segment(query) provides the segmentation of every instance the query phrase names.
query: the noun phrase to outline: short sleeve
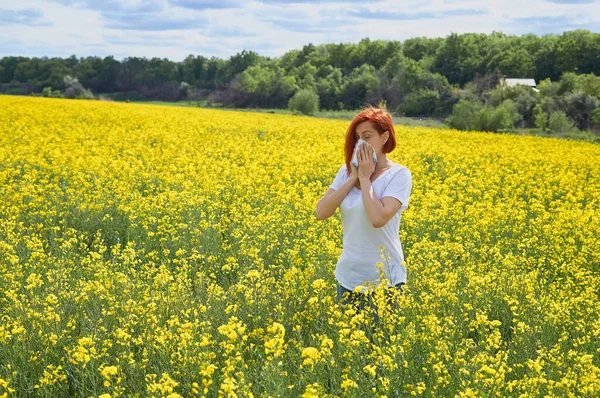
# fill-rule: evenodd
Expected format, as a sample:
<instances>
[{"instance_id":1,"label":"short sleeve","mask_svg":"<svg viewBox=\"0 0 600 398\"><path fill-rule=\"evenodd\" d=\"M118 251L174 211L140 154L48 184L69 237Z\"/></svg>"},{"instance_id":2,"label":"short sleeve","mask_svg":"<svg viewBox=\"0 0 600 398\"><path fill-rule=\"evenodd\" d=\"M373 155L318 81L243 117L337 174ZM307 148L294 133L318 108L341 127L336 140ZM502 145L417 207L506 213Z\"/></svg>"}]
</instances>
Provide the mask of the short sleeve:
<instances>
[{"instance_id":1,"label":"short sleeve","mask_svg":"<svg viewBox=\"0 0 600 398\"><path fill-rule=\"evenodd\" d=\"M345 164L340 167L340 168L331 185L330 186L331 189L338 190L343 184L347 179L347 173L346 166Z\"/></svg>"},{"instance_id":2,"label":"short sleeve","mask_svg":"<svg viewBox=\"0 0 600 398\"><path fill-rule=\"evenodd\" d=\"M396 198L401 202L401 206L400 210L404 210L408 208L409 201L412 188L412 175L409 169L405 167L394 174L391 178L389 183L384 190L382 194L382 198L388 196Z\"/></svg>"}]
</instances>

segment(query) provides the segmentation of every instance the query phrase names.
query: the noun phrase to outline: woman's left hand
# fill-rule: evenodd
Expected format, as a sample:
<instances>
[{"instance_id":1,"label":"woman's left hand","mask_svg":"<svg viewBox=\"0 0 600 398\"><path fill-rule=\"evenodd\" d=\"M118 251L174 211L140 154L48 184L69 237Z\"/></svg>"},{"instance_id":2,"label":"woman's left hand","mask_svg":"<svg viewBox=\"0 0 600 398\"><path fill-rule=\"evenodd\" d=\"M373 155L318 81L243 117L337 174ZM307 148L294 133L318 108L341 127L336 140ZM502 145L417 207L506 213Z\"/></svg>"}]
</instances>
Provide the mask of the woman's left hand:
<instances>
[{"instance_id":1,"label":"woman's left hand","mask_svg":"<svg viewBox=\"0 0 600 398\"><path fill-rule=\"evenodd\" d=\"M358 174L359 180L365 178L370 179L375 170L375 166L373 156L373 150L369 145L362 143L359 149L358 156L358 161L359 165L358 170Z\"/></svg>"}]
</instances>

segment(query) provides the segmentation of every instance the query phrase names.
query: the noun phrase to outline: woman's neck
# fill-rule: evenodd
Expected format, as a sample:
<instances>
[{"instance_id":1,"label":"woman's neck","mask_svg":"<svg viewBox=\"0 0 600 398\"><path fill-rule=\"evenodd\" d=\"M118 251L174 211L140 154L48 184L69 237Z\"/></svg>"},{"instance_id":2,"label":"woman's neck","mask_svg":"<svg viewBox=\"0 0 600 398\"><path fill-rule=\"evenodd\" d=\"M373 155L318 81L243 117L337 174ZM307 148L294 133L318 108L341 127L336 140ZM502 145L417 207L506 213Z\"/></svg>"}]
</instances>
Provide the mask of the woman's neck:
<instances>
[{"instance_id":1,"label":"woman's neck","mask_svg":"<svg viewBox=\"0 0 600 398\"><path fill-rule=\"evenodd\" d=\"M380 158L378 155L378 161L375 168L376 172L378 170L383 170L389 167L391 164L385 155L382 155Z\"/></svg>"}]
</instances>

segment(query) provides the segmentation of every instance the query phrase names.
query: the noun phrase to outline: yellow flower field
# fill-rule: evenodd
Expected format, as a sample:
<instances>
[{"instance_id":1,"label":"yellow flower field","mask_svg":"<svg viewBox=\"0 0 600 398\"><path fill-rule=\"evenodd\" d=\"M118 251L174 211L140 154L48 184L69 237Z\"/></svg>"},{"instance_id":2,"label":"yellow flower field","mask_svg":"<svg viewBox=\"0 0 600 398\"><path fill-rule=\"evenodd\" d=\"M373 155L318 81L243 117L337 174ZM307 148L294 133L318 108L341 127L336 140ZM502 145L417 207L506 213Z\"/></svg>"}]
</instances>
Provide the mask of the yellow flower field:
<instances>
[{"instance_id":1,"label":"yellow flower field","mask_svg":"<svg viewBox=\"0 0 600 398\"><path fill-rule=\"evenodd\" d=\"M348 122L305 117L92 101L0 96L0 396L163 397L309 397L342 396L539 397L598 397L600 385L600 147L593 144L535 137L397 126L398 147L388 157L410 169L414 178L410 208L403 213L400 235L407 262L408 280L396 310L382 308L381 343L372 344L365 334L370 314L343 310L336 302L334 268L342 248L342 230L339 213L323 222L316 218L315 207L343 163L343 141Z\"/></svg>"}]
</instances>

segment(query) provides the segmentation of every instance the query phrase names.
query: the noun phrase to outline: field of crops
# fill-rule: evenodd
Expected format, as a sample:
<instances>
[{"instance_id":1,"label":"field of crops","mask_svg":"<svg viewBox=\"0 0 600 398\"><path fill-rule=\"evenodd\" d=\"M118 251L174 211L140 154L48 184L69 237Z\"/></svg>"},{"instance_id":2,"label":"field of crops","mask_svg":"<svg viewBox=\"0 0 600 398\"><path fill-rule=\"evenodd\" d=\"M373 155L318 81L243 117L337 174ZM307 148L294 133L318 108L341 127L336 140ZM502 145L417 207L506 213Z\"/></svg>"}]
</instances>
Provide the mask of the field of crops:
<instances>
[{"instance_id":1,"label":"field of crops","mask_svg":"<svg viewBox=\"0 0 600 398\"><path fill-rule=\"evenodd\" d=\"M398 146L389 159L410 168L414 180L410 206L402 215L400 234L409 277L396 310L382 308L381 344L372 344L364 333L370 314L342 310L336 301L334 268L342 248L342 228L338 213L323 222L316 218L315 207L343 163L344 134L349 122L294 116L92 101L0 96L0 396L139 396L276 397L375 396L525 396L598 397L600 387L600 147L594 144L536 137L397 126Z\"/></svg>"}]
</instances>

